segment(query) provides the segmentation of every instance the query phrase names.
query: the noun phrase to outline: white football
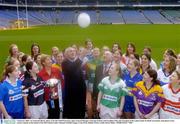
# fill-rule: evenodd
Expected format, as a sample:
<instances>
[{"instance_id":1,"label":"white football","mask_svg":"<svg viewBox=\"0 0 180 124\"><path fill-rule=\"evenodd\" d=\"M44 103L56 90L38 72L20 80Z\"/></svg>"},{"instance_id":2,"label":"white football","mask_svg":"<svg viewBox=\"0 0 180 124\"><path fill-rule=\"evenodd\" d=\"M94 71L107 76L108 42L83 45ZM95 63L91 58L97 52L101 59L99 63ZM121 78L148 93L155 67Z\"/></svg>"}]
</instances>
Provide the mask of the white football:
<instances>
[{"instance_id":1,"label":"white football","mask_svg":"<svg viewBox=\"0 0 180 124\"><path fill-rule=\"evenodd\" d=\"M78 25L83 28L85 28L89 26L90 24L90 16L86 13L80 13L78 16L77 22L78 20Z\"/></svg>"}]
</instances>

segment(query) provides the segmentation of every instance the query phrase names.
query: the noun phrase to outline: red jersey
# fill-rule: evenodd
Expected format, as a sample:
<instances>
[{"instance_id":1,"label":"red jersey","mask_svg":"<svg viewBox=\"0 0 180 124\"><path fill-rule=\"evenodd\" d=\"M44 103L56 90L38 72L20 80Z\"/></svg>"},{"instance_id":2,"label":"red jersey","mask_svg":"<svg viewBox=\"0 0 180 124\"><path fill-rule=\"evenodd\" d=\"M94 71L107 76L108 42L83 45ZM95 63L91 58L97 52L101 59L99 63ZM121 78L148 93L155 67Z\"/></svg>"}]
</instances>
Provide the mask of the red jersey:
<instances>
[{"instance_id":1,"label":"red jersey","mask_svg":"<svg viewBox=\"0 0 180 124\"><path fill-rule=\"evenodd\" d=\"M64 87L64 80L62 76L62 72L61 74L60 71L56 68L55 67L51 67L51 74L49 75L44 67L41 71L40 71L38 75L45 81L50 80L48 79L54 78L59 79L61 82L62 90ZM45 100L48 101L49 101L50 97L50 91L51 93L50 88L46 87L45 87L44 91L45 89ZM56 89L57 91L57 88Z\"/></svg>"}]
</instances>

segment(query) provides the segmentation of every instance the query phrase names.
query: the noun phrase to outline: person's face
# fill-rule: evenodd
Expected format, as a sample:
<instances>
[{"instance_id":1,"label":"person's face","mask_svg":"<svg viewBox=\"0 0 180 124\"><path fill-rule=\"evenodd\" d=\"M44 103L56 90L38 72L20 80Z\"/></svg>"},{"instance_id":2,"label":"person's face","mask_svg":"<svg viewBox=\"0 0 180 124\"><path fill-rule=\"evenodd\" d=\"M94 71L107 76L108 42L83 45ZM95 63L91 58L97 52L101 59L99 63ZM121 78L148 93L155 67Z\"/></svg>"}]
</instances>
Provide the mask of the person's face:
<instances>
[{"instance_id":1,"label":"person's face","mask_svg":"<svg viewBox=\"0 0 180 124\"><path fill-rule=\"evenodd\" d=\"M144 55L142 55L141 60L142 65L149 65L149 61L147 57Z\"/></svg>"},{"instance_id":2,"label":"person's face","mask_svg":"<svg viewBox=\"0 0 180 124\"><path fill-rule=\"evenodd\" d=\"M52 49L52 55L56 56L58 54L59 50L59 49L55 47L55 48Z\"/></svg>"},{"instance_id":3,"label":"person's face","mask_svg":"<svg viewBox=\"0 0 180 124\"><path fill-rule=\"evenodd\" d=\"M114 61L119 61L121 59L121 55L117 50L115 53L114 51L113 57Z\"/></svg>"},{"instance_id":4,"label":"person's face","mask_svg":"<svg viewBox=\"0 0 180 124\"><path fill-rule=\"evenodd\" d=\"M39 49L38 46L34 46L32 50L34 54L35 55L39 53Z\"/></svg>"},{"instance_id":5,"label":"person's face","mask_svg":"<svg viewBox=\"0 0 180 124\"><path fill-rule=\"evenodd\" d=\"M45 59L44 66L47 67L51 67L52 63L52 59L51 61L50 57L48 57Z\"/></svg>"},{"instance_id":6,"label":"person's face","mask_svg":"<svg viewBox=\"0 0 180 124\"><path fill-rule=\"evenodd\" d=\"M13 65L19 69L20 67L20 62L17 60L16 59Z\"/></svg>"},{"instance_id":7,"label":"person's face","mask_svg":"<svg viewBox=\"0 0 180 124\"><path fill-rule=\"evenodd\" d=\"M93 47L93 46L92 42L87 42L87 49L92 49Z\"/></svg>"},{"instance_id":8,"label":"person's face","mask_svg":"<svg viewBox=\"0 0 180 124\"><path fill-rule=\"evenodd\" d=\"M103 56L104 60L104 62L111 62L112 58L112 56L111 52L107 51L106 51Z\"/></svg>"},{"instance_id":9,"label":"person's face","mask_svg":"<svg viewBox=\"0 0 180 124\"><path fill-rule=\"evenodd\" d=\"M94 49L93 51L93 55L96 59L97 58L100 56L100 50L98 49Z\"/></svg>"},{"instance_id":10,"label":"person's face","mask_svg":"<svg viewBox=\"0 0 180 124\"><path fill-rule=\"evenodd\" d=\"M170 62L169 57L166 57L164 61L164 68L167 69L169 68Z\"/></svg>"},{"instance_id":11,"label":"person's face","mask_svg":"<svg viewBox=\"0 0 180 124\"><path fill-rule=\"evenodd\" d=\"M146 82L151 82L152 80L152 79L146 71L143 75L143 81Z\"/></svg>"},{"instance_id":12,"label":"person's face","mask_svg":"<svg viewBox=\"0 0 180 124\"><path fill-rule=\"evenodd\" d=\"M14 55L18 55L19 53L18 47L16 46L15 45L12 49L12 54Z\"/></svg>"},{"instance_id":13,"label":"person's face","mask_svg":"<svg viewBox=\"0 0 180 124\"><path fill-rule=\"evenodd\" d=\"M26 63L27 62L28 62L32 61L31 56L28 56L27 59Z\"/></svg>"},{"instance_id":14,"label":"person's face","mask_svg":"<svg viewBox=\"0 0 180 124\"><path fill-rule=\"evenodd\" d=\"M41 55L38 55L37 57L37 61L35 61L39 64L41 64Z\"/></svg>"},{"instance_id":15,"label":"person's face","mask_svg":"<svg viewBox=\"0 0 180 124\"><path fill-rule=\"evenodd\" d=\"M63 59L63 54L61 53L60 52L57 56L57 61L60 65L62 63Z\"/></svg>"},{"instance_id":16,"label":"person's face","mask_svg":"<svg viewBox=\"0 0 180 124\"><path fill-rule=\"evenodd\" d=\"M180 79L178 79L178 76L176 72L173 72L170 77L170 82L172 83L176 83L180 82Z\"/></svg>"},{"instance_id":17,"label":"person's face","mask_svg":"<svg viewBox=\"0 0 180 124\"><path fill-rule=\"evenodd\" d=\"M73 60L74 59L76 58L76 50L74 48L70 48L68 52L68 54L69 58Z\"/></svg>"},{"instance_id":18,"label":"person's face","mask_svg":"<svg viewBox=\"0 0 180 124\"><path fill-rule=\"evenodd\" d=\"M9 76L13 78L18 78L20 74L20 72L17 67L16 67L14 71L11 73L9 73Z\"/></svg>"},{"instance_id":19,"label":"person's face","mask_svg":"<svg viewBox=\"0 0 180 124\"><path fill-rule=\"evenodd\" d=\"M163 55L163 59L165 60L165 58L169 57L169 55L166 50Z\"/></svg>"},{"instance_id":20,"label":"person's face","mask_svg":"<svg viewBox=\"0 0 180 124\"><path fill-rule=\"evenodd\" d=\"M136 70L137 68L134 64L132 60L130 60L127 66L128 71L130 72Z\"/></svg>"},{"instance_id":21,"label":"person's face","mask_svg":"<svg viewBox=\"0 0 180 124\"><path fill-rule=\"evenodd\" d=\"M143 50L143 54L150 54L149 50L146 48Z\"/></svg>"},{"instance_id":22,"label":"person's face","mask_svg":"<svg viewBox=\"0 0 180 124\"><path fill-rule=\"evenodd\" d=\"M31 70L30 71L30 72L35 74L39 73L38 65L34 62Z\"/></svg>"},{"instance_id":23,"label":"person's face","mask_svg":"<svg viewBox=\"0 0 180 124\"><path fill-rule=\"evenodd\" d=\"M130 54L134 53L134 48L130 45L129 44L127 49L129 53Z\"/></svg>"},{"instance_id":24,"label":"person's face","mask_svg":"<svg viewBox=\"0 0 180 124\"><path fill-rule=\"evenodd\" d=\"M78 55L82 57L85 57L87 53L87 49L86 49L82 47L83 48L79 48L79 50Z\"/></svg>"},{"instance_id":25,"label":"person's face","mask_svg":"<svg viewBox=\"0 0 180 124\"><path fill-rule=\"evenodd\" d=\"M18 59L21 64L22 64L22 57L25 55L23 54L22 54L18 56Z\"/></svg>"},{"instance_id":26,"label":"person's face","mask_svg":"<svg viewBox=\"0 0 180 124\"><path fill-rule=\"evenodd\" d=\"M118 49L118 44L114 44L113 47L113 51L119 50Z\"/></svg>"},{"instance_id":27,"label":"person's face","mask_svg":"<svg viewBox=\"0 0 180 124\"><path fill-rule=\"evenodd\" d=\"M118 74L118 70L116 65L114 64L112 64L109 70L109 74L110 76L117 75Z\"/></svg>"}]
</instances>

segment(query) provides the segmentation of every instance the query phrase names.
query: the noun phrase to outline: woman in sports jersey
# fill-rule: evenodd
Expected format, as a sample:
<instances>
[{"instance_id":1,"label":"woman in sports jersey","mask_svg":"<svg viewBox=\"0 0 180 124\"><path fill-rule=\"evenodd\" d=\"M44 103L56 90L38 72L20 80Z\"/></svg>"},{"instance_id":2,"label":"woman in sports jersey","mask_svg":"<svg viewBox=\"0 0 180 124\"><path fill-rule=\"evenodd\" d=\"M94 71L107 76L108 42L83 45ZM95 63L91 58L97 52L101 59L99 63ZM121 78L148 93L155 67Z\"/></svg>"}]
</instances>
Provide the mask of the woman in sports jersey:
<instances>
[{"instance_id":1,"label":"woman in sports jersey","mask_svg":"<svg viewBox=\"0 0 180 124\"><path fill-rule=\"evenodd\" d=\"M4 73L5 80L3 82L0 86L0 110L1 110L3 114L6 119L12 119L10 118L17 119L23 119L24 117L24 103L22 93L22 88L21 90L22 84L21 80L18 80L19 73L18 68L13 65L9 65L11 66L7 66Z\"/></svg>"},{"instance_id":2,"label":"woman in sports jersey","mask_svg":"<svg viewBox=\"0 0 180 124\"><path fill-rule=\"evenodd\" d=\"M126 86L124 82L119 76L120 72L120 68L119 65L114 63L114 64L111 65L109 72L109 76L105 77L100 83L98 86L99 90L98 98L97 103L97 110L99 111L99 115L101 119L115 119L120 118L120 117L122 114L124 103L124 97L126 94L126 92L122 89Z\"/></svg>"},{"instance_id":3,"label":"woman in sports jersey","mask_svg":"<svg viewBox=\"0 0 180 124\"><path fill-rule=\"evenodd\" d=\"M160 119L180 119L180 72L176 71L174 71L170 77L170 83L165 85L162 87L163 89L165 100L165 101L162 105L160 111Z\"/></svg>"},{"instance_id":4,"label":"woman in sports jersey","mask_svg":"<svg viewBox=\"0 0 180 124\"><path fill-rule=\"evenodd\" d=\"M167 56L164 61L163 66L163 68L160 68L157 73L158 73L158 80L160 81L161 85L162 86L168 83L169 83L169 79L171 74L172 74L172 72L176 70L176 62L175 58L171 56Z\"/></svg>"},{"instance_id":5,"label":"woman in sports jersey","mask_svg":"<svg viewBox=\"0 0 180 124\"><path fill-rule=\"evenodd\" d=\"M128 64L127 66L128 72L123 75L123 79L128 89L130 90L135 87L135 84L140 81L141 81L143 77L142 76L139 72L139 65L140 67L139 61L135 59L133 60L131 59ZM129 94L130 95L126 95L125 98L125 103L123 111L123 114L124 118L129 119L133 119L134 117L135 109L133 100L133 96Z\"/></svg>"},{"instance_id":6,"label":"woman in sports jersey","mask_svg":"<svg viewBox=\"0 0 180 124\"><path fill-rule=\"evenodd\" d=\"M32 62L27 62L26 67L25 78L22 84L24 87L25 95L24 99L25 101L25 112L26 118L39 119L46 119L48 116L48 112L47 105L44 98L44 84L42 79L37 75L39 71L38 67L36 63L31 61Z\"/></svg>"},{"instance_id":7,"label":"woman in sports jersey","mask_svg":"<svg viewBox=\"0 0 180 124\"><path fill-rule=\"evenodd\" d=\"M164 99L163 98L163 91L159 84L159 81L157 79L157 72L155 70L149 69L151 70L147 70L143 75L143 81L136 83L135 88L132 89L132 93L134 94L134 104L136 109L135 116L136 119L157 119L159 118L158 113L158 111Z\"/></svg>"},{"instance_id":8,"label":"woman in sports jersey","mask_svg":"<svg viewBox=\"0 0 180 124\"><path fill-rule=\"evenodd\" d=\"M45 100L48 106L48 119L59 119L60 115L60 105L62 105L62 99L58 98L60 97L59 94L54 95L52 94L58 93L59 85L53 88L45 87ZM64 83L62 75L58 69L54 67L52 67L52 61L49 55L42 55L41 58L41 63L43 67L38 74L42 79L44 81L48 81L48 80L53 78L57 79L61 81L62 88L63 90L64 84Z\"/></svg>"}]
</instances>

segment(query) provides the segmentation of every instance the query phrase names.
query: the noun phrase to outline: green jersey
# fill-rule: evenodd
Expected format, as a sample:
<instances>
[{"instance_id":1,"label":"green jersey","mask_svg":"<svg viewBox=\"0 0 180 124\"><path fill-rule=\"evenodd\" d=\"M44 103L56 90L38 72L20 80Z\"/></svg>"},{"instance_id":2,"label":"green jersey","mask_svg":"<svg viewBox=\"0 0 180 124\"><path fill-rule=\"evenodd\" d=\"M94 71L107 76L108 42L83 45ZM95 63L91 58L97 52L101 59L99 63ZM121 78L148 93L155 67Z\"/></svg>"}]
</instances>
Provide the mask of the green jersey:
<instances>
[{"instance_id":1,"label":"green jersey","mask_svg":"<svg viewBox=\"0 0 180 124\"><path fill-rule=\"evenodd\" d=\"M120 103L121 97L126 95L126 92L123 90L121 89L126 87L126 85L122 79L118 78L114 84L113 85L110 81L110 77L108 76L109 77L105 77L98 86L99 92L100 90L103 94L102 98L100 102L103 105L110 108L115 108L120 106Z\"/></svg>"},{"instance_id":2,"label":"green jersey","mask_svg":"<svg viewBox=\"0 0 180 124\"><path fill-rule=\"evenodd\" d=\"M94 59L90 61L87 63L87 71L88 83L90 83L94 84L95 80L95 75L96 67L101 64L102 64L102 61L99 59Z\"/></svg>"}]
</instances>

